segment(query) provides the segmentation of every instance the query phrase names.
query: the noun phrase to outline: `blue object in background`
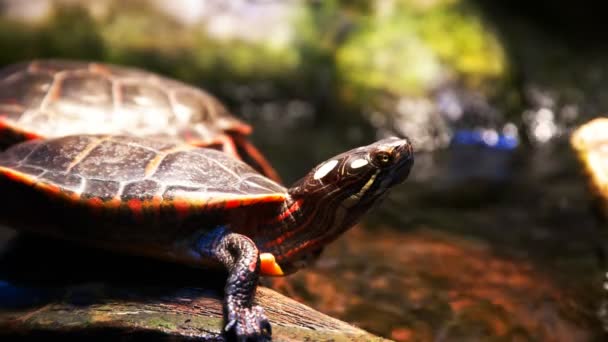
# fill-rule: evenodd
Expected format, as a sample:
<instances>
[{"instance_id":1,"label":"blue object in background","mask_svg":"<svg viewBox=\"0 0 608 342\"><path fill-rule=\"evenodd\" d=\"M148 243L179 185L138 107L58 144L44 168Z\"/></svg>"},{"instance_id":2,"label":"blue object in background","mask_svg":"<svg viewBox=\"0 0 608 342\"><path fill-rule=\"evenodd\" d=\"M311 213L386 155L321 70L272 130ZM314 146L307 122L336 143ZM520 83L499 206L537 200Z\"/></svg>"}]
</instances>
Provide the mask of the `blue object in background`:
<instances>
[{"instance_id":1,"label":"blue object in background","mask_svg":"<svg viewBox=\"0 0 608 342\"><path fill-rule=\"evenodd\" d=\"M518 145L518 140L516 136L508 135L500 133L494 130L469 130L463 129L455 132L454 136L452 138L452 144L459 145L473 145L486 147L501 150L510 150L515 149Z\"/></svg>"}]
</instances>

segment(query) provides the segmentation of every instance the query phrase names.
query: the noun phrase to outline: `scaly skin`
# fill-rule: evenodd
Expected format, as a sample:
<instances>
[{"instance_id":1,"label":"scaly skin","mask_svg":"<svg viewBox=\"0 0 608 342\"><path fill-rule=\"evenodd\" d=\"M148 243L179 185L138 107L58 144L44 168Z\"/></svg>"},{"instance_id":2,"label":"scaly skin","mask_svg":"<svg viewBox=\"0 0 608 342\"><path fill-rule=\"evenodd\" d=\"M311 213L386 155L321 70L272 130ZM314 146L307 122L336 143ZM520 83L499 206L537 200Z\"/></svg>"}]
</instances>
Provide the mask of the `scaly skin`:
<instances>
[{"instance_id":1,"label":"scaly skin","mask_svg":"<svg viewBox=\"0 0 608 342\"><path fill-rule=\"evenodd\" d=\"M224 329L229 333L234 333L238 341L271 341L271 327L262 307L252 304L258 283L260 271L260 259L258 250L254 242L249 238L241 234L233 233L221 229L217 231L217 235L209 244L201 246L201 252L217 260L226 267L229 273L224 290L225 300L224 310L227 323Z\"/></svg>"}]
</instances>

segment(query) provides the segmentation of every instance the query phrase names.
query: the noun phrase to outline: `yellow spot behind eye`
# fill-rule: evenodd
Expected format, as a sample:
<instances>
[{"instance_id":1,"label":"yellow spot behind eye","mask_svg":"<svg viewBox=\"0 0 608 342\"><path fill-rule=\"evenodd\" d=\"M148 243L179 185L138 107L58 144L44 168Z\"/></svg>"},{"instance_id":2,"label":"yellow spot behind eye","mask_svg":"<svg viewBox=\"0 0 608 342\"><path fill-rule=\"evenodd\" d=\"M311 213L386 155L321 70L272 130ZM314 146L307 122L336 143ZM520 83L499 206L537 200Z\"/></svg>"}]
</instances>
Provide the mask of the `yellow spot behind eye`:
<instances>
[{"instance_id":1,"label":"yellow spot behind eye","mask_svg":"<svg viewBox=\"0 0 608 342\"><path fill-rule=\"evenodd\" d=\"M313 177L316 181L324 177L336 167L338 163L338 160L330 160L318 168L316 172L314 173Z\"/></svg>"},{"instance_id":2,"label":"yellow spot behind eye","mask_svg":"<svg viewBox=\"0 0 608 342\"><path fill-rule=\"evenodd\" d=\"M362 167L369 164L369 163L366 159L360 158L361 159L357 159L352 162L351 161L350 167L354 169Z\"/></svg>"}]
</instances>

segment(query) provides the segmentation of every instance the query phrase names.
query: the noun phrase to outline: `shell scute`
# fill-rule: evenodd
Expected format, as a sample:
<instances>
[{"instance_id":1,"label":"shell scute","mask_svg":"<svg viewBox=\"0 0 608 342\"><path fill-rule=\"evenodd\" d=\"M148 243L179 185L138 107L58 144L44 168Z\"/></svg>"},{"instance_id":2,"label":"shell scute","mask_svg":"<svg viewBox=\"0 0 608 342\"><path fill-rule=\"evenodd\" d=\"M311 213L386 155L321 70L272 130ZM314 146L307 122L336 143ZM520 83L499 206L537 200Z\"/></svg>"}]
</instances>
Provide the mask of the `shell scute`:
<instances>
[{"instance_id":1,"label":"shell scute","mask_svg":"<svg viewBox=\"0 0 608 342\"><path fill-rule=\"evenodd\" d=\"M36 166L49 171L67 171L73 162L84 149L96 139L94 137L82 136L72 136L48 141L44 143L37 141L30 142L25 146L18 145L17 148L24 147L24 154L29 148L31 152L26 156L23 164L31 166ZM9 149L8 154L12 153L13 149Z\"/></svg>"},{"instance_id":2,"label":"shell scute","mask_svg":"<svg viewBox=\"0 0 608 342\"><path fill-rule=\"evenodd\" d=\"M124 200L139 199L145 201L149 201L153 200L155 196L157 196L162 186L156 181L149 179L145 180L132 182L125 185L122 192L121 197Z\"/></svg>"},{"instance_id":3,"label":"shell scute","mask_svg":"<svg viewBox=\"0 0 608 342\"><path fill-rule=\"evenodd\" d=\"M73 172L87 178L95 178L103 180L128 181L128 180L139 179L144 177L146 165L155 158L156 154L153 150L137 146L132 146L109 140L105 140L95 147L85 156L79 161L74 159L75 164L73 168Z\"/></svg>"},{"instance_id":4,"label":"shell scute","mask_svg":"<svg viewBox=\"0 0 608 342\"><path fill-rule=\"evenodd\" d=\"M73 174L62 172L47 171L41 178L41 182L42 181L48 182L62 187L67 190L74 192L80 191L82 184L83 180L80 176Z\"/></svg>"},{"instance_id":5,"label":"shell scute","mask_svg":"<svg viewBox=\"0 0 608 342\"><path fill-rule=\"evenodd\" d=\"M170 100L167 95L167 92L155 85L151 84L142 84L138 81L126 81L120 83L121 104L126 108L137 110L141 110L142 108L160 111L168 111L172 110Z\"/></svg>"},{"instance_id":6,"label":"shell scute","mask_svg":"<svg viewBox=\"0 0 608 342\"><path fill-rule=\"evenodd\" d=\"M78 111L87 110L91 107L101 108L113 106L112 82L105 77L87 72L80 72L78 73L64 73L61 77L57 76L55 82L53 92L50 96L48 106L49 110L78 118L83 114Z\"/></svg>"},{"instance_id":7,"label":"shell scute","mask_svg":"<svg viewBox=\"0 0 608 342\"><path fill-rule=\"evenodd\" d=\"M186 187L201 188L196 184L203 184L207 185L211 179L215 180L217 184L229 184L238 180L238 175L229 169L224 169L220 166L214 160L199 154L185 152L177 152L169 154L162 160L153 176L154 178L164 182L169 182Z\"/></svg>"},{"instance_id":8,"label":"shell scute","mask_svg":"<svg viewBox=\"0 0 608 342\"><path fill-rule=\"evenodd\" d=\"M48 91L53 81L53 76L42 74L33 74L23 71L19 71L8 75L0 75L0 88L2 88L0 95L0 111L6 118L14 123L19 121L20 117L26 110L34 108L39 108L45 98Z\"/></svg>"},{"instance_id":9,"label":"shell scute","mask_svg":"<svg viewBox=\"0 0 608 342\"><path fill-rule=\"evenodd\" d=\"M9 166L15 166L23 162L27 156L31 154L33 149L39 144L35 141L23 143L16 145L0 154L0 165Z\"/></svg>"},{"instance_id":10,"label":"shell scute","mask_svg":"<svg viewBox=\"0 0 608 342\"><path fill-rule=\"evenodd\" d=\"M221 152L210 149L197 148L187 145L174 145L161 140L123 136L73 136L28 142L15 146L0 154L0 172L9 179L27 184L36 183L38 189L56 194L55 188L75 195L68 198L97 208L96 200L104 203L104 208L110 208L110 202L116 202L115 207L141 207L146 212L151 207L150 211L158 211L165 207L183 214L215 208L227 209L270 202L283 202L288 196L285 188L261 175L239 160L233 159ZM171 146L169 150L155 150L159 147ZM150 164L156 165L152 172L147 173ZM138 203L126 204L131 200L137 199Z\"/></svg>"},{"instance_id":11,"label":"shell scute","mask_svg":"<svg viewBox=\"0 0 608 342\"><path fill-rule=\"evenodd\" d=\"M83 190L82 195L82 199L94 198L98 198L103 201L107 201L114 198L118 195L120 187L120 183L115 181L105 180L92 179L88 179L85 184L84 192Z\"/></svg>"}]
</instances>

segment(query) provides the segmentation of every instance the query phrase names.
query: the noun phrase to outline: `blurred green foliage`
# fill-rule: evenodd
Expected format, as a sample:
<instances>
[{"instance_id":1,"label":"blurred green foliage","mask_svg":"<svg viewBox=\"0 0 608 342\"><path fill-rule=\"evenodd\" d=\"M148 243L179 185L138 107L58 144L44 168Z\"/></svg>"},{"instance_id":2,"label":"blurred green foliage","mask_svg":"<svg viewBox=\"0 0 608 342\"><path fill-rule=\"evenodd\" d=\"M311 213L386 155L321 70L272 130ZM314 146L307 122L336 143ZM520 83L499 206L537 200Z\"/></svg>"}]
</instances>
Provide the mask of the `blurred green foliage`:
<instances>
[{"instance_id":1,"label":"blurred green foliage","mask_svg":"<svg viewBox=\"0 0 608 342\"><path fill-rule=\"evenodd\" d=\"M29 24L0 18L0 48L4 53L0 54L0 63L5 64L27 59L55 57L100 60L121 64L130 64L176 76L187 81L198 81L204 73L206 78L225 71L238 78L246 78L258 75L275 76L292 70L300 61L296 49L251 43L238 40L222 41L208 37L203 30L182 25L149 5L144 1L113 1L108 12L97 18L93 18L88 11L76 5L61 5L54 9L48 18L36 24Z\"/></svg>"},{"instance_id":2,"label":"blurred green foliage","mask_svg":"<svg viewBox=\"0 0 608 342\"><path fill-rule=\"evenodd\" d=\"M84 9L77 7L66 7L57 10L48 20L42 23L33 25L12 20L0 19L0 61L3 65L27 59L50 57L63 57L87 59L103 59L105 48L104 42L98 33L97 25Z\"/></svg>"},{"instance_id":3,"label":"blurred green foliage","mask_svg":"<svg viewBox=\"0 0 608 342\"><path fill-rule=\"evenodd\" d=\"M504 77L507 71L506 56L495 34L481 19L480 13L468 2L457 0L428 2L427 6L421 6L421 1L403 0L387 8L377 8L359 19L353 33L339 50L337 59L340 72L346 79L348 84L355 86L360 90L378 90L387 91L398 94L423 95L440 83L450 79L459 79L473 85L481 83L486 80Z\"/></svg>"},{"instance_id":4,"label":"blurred green foliage","mask_svg":"<svg viewBox=\"0 0 608 342\"><path fill-rule=\"evenodd\" d=\"M491 31L481 20L479 13L464 0L421 1L417 0L385 1L351 1L335 0L312 2L294 7L291 20L296 34L288 43L275 44L271 41L251 42L237 39L221 40L207 35L205 31L195 26L184 26L152 6L146 1L110 1L109 10L93 18L88 11L74 5L57 6L47 19L32 25L0 18L0 63L5 64L30 58L61 57L102 60L122 64L130 64L172 75L190 82L197 82L204 79L212 83L220 78L232 77L236 80L263 78L287 81L295 72L298 80L305 84L317 82L319 73L327 73L332 81L346 82L346 86L375 89L397 93L423 93L444 77L446 72L470 79L497 77L504 73L506 62L500 45Z\"/></svg>"},{"instance_id":5,"label":"blurred green foliage","mask_svg":"<svg viewBox=\"0 0 608 342\"><path fill-rule=\"evenodd\" d=\"M295 127L286 107L295 99L313 107L306 130L315 136L300 138L304 146L311 139L323 140L319 145L331 146L330 141L355 141L374 135L376 128L369 121L369 112L381 112L389 118L395 111L396 99L411 96L432 96L434 90L444 83L464 81L487 94L484 81L502 78L506 70L506 61L500 44L469 0L435 0L353 1L337 0L294 2L289 4L287 17L282 18L291 31L288 39L275 39L274 32L268 32L268 39L219 38L208 33L203 22L194 25L181 23L146 0L107 0L103 12L80 8L77 1L58 6L46 17L35 23L24 23L0 17L0 65L36 58L56 57L93 60L135 66L176 78L205 88L217 96L238 114L253 113L257 121L251 120L258 132L271 132L275 144L286 139L280 135L288 125ZM237 25L236 29L246 31L249 27Z\"/></svg>"}]
</instances>

